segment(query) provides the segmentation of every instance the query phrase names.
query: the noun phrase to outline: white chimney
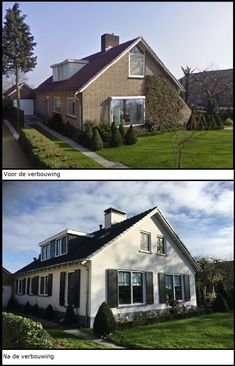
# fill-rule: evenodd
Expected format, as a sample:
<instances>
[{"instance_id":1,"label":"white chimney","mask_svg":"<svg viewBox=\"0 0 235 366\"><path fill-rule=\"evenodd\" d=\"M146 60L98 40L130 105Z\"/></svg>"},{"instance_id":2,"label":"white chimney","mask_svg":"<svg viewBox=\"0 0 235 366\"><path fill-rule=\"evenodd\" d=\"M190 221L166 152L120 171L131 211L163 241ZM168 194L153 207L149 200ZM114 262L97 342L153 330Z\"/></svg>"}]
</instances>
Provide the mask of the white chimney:
<instances>
[{"instance_id":1,"label":"white chimney","mask_svg":"<svg viewBox=\"0 0 235 366\"><path fill-rule=\"evenodd\" d=\"M126 220L126 213L116 209L112 208L109 208L104 211L105 215L105 229L107 229L111 227L111 225L121 222L125 220Z\"/></svg>"}]
</instances>

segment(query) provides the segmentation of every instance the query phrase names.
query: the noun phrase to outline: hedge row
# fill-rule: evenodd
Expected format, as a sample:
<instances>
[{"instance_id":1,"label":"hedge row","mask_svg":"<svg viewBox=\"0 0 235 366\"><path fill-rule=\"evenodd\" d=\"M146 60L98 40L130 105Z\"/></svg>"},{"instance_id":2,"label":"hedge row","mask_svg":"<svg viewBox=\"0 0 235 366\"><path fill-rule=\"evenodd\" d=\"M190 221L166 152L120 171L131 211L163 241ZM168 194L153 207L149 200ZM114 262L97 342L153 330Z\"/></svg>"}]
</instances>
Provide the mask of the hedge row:
<instances>
[{"instance_id":1,"label":"hedge row","mask_svg":"<svg viewBox=\"0 0 235 366\"><path fill-rule=\"evenodd\" d=\"M80 166L79 162L75 159L67 155L63 150L58 147L51 141L35 129L22 129L20 133L19 142L29 158L31 159L34 166L39 169L44 168L60 169L63 168L79 168Z\"/></svg>"},{"instance_id":2,"label":"hedge row","mask_svg":"<svg viewBox=\"0 0 235 366\"><path fill-rule=\"evenodd\" d=\"M4 333L3 342L3 349L49 349L53 348L53 341L46 330L43 329L42 324L34 321L30 319L15 315L11 313L3 313L2 317L3 321L3 335Z\"/></svg>"}]
</instances>

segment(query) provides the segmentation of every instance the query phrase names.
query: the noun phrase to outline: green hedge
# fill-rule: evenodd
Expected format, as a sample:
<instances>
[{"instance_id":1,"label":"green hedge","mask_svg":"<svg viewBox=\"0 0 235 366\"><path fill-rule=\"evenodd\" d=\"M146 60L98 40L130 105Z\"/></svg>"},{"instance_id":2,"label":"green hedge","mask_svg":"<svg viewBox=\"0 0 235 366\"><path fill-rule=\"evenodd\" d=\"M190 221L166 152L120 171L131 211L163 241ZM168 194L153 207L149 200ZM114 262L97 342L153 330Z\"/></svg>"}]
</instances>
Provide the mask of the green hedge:
<instances>
[{"instance_id":1,"label":"green hedge","mask_svg":"<svg viewBox=\"0 0 235 366\"><path fill-rule=\"evenodd\" d=\"M79 168L80 164L77 160L70 157L61 149L58 147L51 141L35 129L22 129L20 133L19 142L27 155L32 161L33 165L37 168L50 168L54 169L69 168Z\"/></svg>"},{"instance_id":2,"label":"green hedge","mask_svg":"<svg viewBox=\"0 0 235 366\"><path fill-rule=\"evenodd\" d=\"M2 317L3 321L3 349L49 349L53 348L53 340L49 335L46 330L43 329L42 324L34 321L30 319L15 315L11 313L3 313Z\"/></svg>"}]
</instances>

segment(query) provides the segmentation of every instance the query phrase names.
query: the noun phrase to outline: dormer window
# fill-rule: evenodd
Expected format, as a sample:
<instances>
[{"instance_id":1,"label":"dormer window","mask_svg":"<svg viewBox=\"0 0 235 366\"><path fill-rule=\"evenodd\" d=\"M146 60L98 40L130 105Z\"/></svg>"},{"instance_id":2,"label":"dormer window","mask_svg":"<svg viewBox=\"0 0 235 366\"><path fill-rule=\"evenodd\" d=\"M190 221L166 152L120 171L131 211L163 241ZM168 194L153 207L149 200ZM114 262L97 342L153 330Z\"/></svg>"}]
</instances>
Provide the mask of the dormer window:
<instances>
[{"instance_id":1,"label":"dormer window","mask_svg":"<svg viewBox=\"0 0 235 366\"><path fill-rule=\"evenodd\" d=\"M55 252L56 256L59 256L67 253L67 241L66 237L62 237L64 238L60 238L56 240L56 248Z\"/></svg>"},{"instance_id":2,"label":"dormer window","mask_svg":"<svg viewBox=\"0 0 235 366\"><path fill-rule=\"evenodd\" d=\"M145 61L144 63L145 56L143 52L136 46L129 51L129 77L135 77L142 78L144 77L144 73Z\"/></svg>"},{"instance_id":3,"label":"dormer window","mask_svg":"<svg viewBox=\"0 0 235 366\"><path fill-rule=\"evenodd\" d=\"M49 243L47 244L43 246L42 245L42 250L41 254L42 256L42 260L46 260L50 258L50 245Z\"/></svg>"}]
</instances>

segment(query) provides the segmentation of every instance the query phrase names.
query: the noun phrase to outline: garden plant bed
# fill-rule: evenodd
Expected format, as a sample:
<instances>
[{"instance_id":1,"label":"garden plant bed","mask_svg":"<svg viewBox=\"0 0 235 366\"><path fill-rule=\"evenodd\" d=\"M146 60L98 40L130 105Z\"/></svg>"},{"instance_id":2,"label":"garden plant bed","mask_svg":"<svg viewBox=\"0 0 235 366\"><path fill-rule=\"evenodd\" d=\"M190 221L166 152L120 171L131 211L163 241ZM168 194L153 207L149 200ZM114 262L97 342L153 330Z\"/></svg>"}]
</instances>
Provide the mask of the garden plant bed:
<instances>
[{"instance_id":1,"label":"garden plant bed","mask_svg":"<svg viewBox=\"0 0 235 366\"><path fill-rule=\"evenodd\" d=\"M126 165L132 168L175 168L175 165L171 140L171 135L168 133L163 133L152 136L142 137L138 137L138 142L134 145L129 146L125 145L117 148L106 148L96 152L98 154L109 160L117 160ZM201 136L185 146L185 151L183 157L183 168L232 168L233 164L232 153L232 145L233 135L231 131L225 130L219 130L215 131L210 131ZM186 131L185 134L190 134L191 132Z\"/></svg>"},{"instance_id":2,"label":"garden plant bed","mask_svg":"<svg viewBox=\"0 0 235 366\"><path fill-rule=\"evenodd\" d=\"M199 316L187 319L166 322L153 325L141 326L117 332L108 338L115 343L128 349L233 349L233 312L228 312L226 313L214 313L212 314Z\"/></svg>"}]
</instances>

